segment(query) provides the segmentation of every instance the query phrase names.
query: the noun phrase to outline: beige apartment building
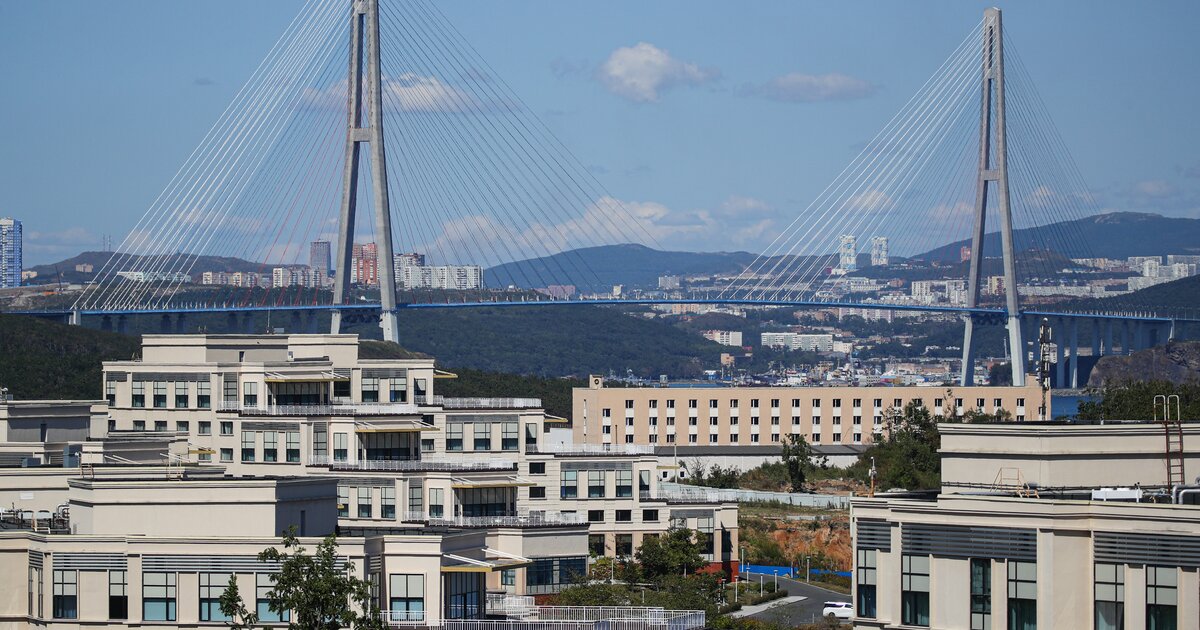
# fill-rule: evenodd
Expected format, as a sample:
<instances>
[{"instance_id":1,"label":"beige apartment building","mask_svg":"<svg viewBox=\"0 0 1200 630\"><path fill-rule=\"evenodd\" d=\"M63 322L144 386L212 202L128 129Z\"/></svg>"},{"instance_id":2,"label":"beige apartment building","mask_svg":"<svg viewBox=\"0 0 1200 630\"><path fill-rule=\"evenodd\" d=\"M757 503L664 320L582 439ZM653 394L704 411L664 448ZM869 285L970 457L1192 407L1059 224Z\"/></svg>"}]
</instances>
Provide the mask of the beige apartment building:
<instances>
[{"instance_id":1,"label":"beige apartment building","mask_svg":"<svg viewBox=\"0 0 1200 630\"><path fill-rule=\"evenodd\" d=\"M1164 426L1146 423L1082 424L1006 424L942 424L942 492L928 496L897 494L851 499L851 523L856 552L854 574L855 628L1094 628L1104 630L1122 628L1199 629L1200 617L1200 485L1166 486ZM1184 479L1191 482L1200 471L1200 454L1185 448L1200 439L1200 425L1184 425Z\"/></svg>"},{"instance_id":2,"label":"beige apartment building","mask_svg":"<svg viewBox=\"0 0 1200 630\"><path fill-rule=\"evenodd\" d=\"M703 447L776 447L788 433L802 436L819 449L823 447L870 444L886 427L885 418L915 399L938 416L960 415L975 408L991 414L1004 409L1017 421L1036 420L1042 394L1036 383L1023 387L711 387L606 387L602 378L593 376L587 387L573 389L572 435L577 443L604 445L645 445L655 447L677 447L681 455Z\"/></svg>"}]
</instances>

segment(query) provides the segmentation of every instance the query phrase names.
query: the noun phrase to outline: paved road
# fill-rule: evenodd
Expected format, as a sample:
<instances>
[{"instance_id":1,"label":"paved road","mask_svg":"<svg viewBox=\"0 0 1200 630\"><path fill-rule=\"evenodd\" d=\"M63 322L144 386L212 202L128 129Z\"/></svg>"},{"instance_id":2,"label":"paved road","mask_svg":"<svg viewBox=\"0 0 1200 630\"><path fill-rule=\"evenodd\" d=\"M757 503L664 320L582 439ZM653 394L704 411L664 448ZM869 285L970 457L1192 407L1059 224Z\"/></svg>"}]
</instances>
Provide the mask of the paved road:
<instances>
[{"instance_id":1,"label":"paved road","mask_svg":"<svg viewBox=\"0 0 1200 630\"><path fill-rule=\"evenodd\" d=\"M788 626L814 622L820 618L825 601L850 601L850 596L832 591L800 581L779 577L778 581L780 588L786 590L789 596L799 596L805 599L767 609L749 616L754 618L777 623ZM759 577L757 574L744 574L748 580L757 581ZM762 576L765 582L774 581L774 576Z\"/></svg>"}]
</instances>

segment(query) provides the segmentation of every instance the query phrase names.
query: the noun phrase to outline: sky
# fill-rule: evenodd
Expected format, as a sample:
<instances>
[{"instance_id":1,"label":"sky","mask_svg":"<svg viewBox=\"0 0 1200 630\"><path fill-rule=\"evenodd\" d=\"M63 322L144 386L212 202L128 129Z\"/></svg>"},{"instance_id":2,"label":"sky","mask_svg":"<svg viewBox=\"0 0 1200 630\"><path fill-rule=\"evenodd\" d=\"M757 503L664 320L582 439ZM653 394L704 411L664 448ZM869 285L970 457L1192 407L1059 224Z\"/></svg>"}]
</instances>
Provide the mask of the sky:
<instances>
[{"instance_id":1,"label":"sky","mask_svg":"<svg viewBox=\"0 0 1200 630\"><path fill-rule=\"evenodd\" d=\"M952 1L909 2L683 1L433 0L487 61L617 200L662 214L715 217L710 223L663 243L673 249L759 251L840 172L978 22L987 3ZM26 267L100 248L105 234L120 242L173 176L301 7L296 0L114 1L0 2L0 196L0 216L14 216L24 222ZM1200 127L1193 118L1200 85L1190 79L1199 56L1192 39L1200 3L1184 2L1003 2L1007 34L1018 50L1101 211L1128 210L1200 218Z\"/></svg>"}]
</instances>

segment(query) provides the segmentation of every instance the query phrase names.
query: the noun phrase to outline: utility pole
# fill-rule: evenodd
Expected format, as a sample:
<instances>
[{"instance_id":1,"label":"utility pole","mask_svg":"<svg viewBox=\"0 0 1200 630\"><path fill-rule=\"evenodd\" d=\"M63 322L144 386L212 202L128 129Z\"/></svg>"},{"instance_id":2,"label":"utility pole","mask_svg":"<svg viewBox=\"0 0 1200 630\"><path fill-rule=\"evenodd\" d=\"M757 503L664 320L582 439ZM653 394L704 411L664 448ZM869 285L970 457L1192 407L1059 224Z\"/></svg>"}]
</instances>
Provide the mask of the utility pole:
<instances>
[{"instance_id":1,"label":"utility pole","mask_svg":"<svg viewBox=\"0 0 1200 630\"><path fill-rule=\"evenodd\" d=\"M1037 377L1041 392L1041 400L1038 412L1039 421L1047 421L1047 394L1050 387L1050 367L1052 355L1052 331L1047 318L1043 318L1042 322L1039 328L1039 356Z\"/></svg>"},{"instance_id":2,"label":"utility pole","mask_svg":"<svg viewBox=\"0 0 1200 630\"><path fill-rule=\"evenodd\" d=\"M986 217L990 185L994 184L997 209L1000 215L1000 232L1002 248L1008 341L1012 351L1011 369L1013 386L1025 386L1025 358L1022 340L1011 214L1009 203L1009 182L1007 164L1006 123L1002 23L1000 8L987 8L984 13L982 40L981 102L979 136L979 155L974 227L972 235L968 281L967 306L972 309L977 307L982 277L983 248L986 231ZM963 387L973 385L974 375L973 336L976 314L967 314L965 318L962 367L960 383Z\"/></svg>"},{"instance_id":3,"label":"utility pole","mask_svg":"<svg viewBox=\"0 0 1200 630\"><path fill-rule=\"evenodd\" d=\"M391 223L383 127L379 25L379 0L352 0L348 82L348 116L343 181L343 193L339 224L331 332L335 335L341 331L342 312L336 306L345 304L350 282L352 250L355 234L355 217L358 198L358 180L362 144L370 144L371 190L375 216L377 272L382 310L380 320L384 341L398 342L398 332Z\"/></svg>"}]
</instances>

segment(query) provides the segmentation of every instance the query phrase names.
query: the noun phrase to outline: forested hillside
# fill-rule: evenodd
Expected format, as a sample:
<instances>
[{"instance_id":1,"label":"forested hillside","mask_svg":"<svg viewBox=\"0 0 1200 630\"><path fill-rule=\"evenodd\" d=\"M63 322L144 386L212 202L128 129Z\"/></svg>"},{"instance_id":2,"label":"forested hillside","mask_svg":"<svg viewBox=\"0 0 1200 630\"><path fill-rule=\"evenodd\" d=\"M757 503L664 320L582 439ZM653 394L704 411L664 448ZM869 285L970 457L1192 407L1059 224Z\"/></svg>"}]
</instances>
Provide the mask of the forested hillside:
<instances>
[{"instance_id":1,"label":"forested hillside","mask_svg":"<svg viewBox=\"0 0 1200 630\"><path fill-rule=\"evenodd\" d=\"M26 316L0 315L0 387L7 387L15 399L102 399L101 361L128 359L140 351L140 338L61 324Z\"/></svg>"}]
</instances>

